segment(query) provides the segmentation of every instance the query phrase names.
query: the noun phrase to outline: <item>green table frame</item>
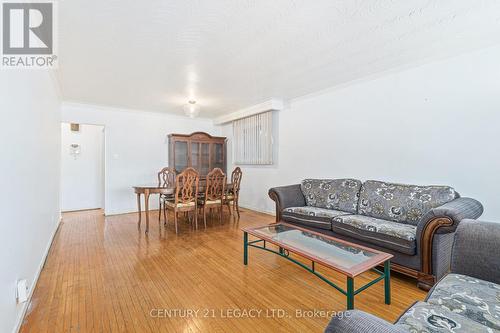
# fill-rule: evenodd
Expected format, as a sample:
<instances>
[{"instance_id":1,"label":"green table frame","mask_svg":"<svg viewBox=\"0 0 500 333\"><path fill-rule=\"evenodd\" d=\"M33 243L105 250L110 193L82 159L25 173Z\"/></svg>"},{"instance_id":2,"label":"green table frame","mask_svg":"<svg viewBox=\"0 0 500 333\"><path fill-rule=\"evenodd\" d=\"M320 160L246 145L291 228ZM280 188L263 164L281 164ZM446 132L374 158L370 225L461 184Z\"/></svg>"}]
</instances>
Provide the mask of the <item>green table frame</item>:
<instances>
[{"instance_id":1,"label":"green table frame","mask_svg":"<svg viewBox=\"0 0 500 333\"><path fill-rule=\"evenodd\" d=\"M386 260L384 263L384 268L383 272L375 268L370 269L380 275L375 279L355 290L354 287L354 278L347 275L347 290L343 289L316 271L315 266L315 262L311 260L311 265L310 267L301 262L290 257L289 251L279 246L279 251L266 247L266 241L262 239L251 241L248 240L248 233L244 231L244 237L243 241L244 245L244 257L243 259L244 265L248 265L248 248L252 247L270 252L278 255L298 265L319 278L347 297L347 309L350 310L354 309L354 296L380 281L384 280L384 288L385 304L390 305L391 301L390 280L390 260ZM260 243L263 245L256 245Z\"/></svg>"}]
</instances>

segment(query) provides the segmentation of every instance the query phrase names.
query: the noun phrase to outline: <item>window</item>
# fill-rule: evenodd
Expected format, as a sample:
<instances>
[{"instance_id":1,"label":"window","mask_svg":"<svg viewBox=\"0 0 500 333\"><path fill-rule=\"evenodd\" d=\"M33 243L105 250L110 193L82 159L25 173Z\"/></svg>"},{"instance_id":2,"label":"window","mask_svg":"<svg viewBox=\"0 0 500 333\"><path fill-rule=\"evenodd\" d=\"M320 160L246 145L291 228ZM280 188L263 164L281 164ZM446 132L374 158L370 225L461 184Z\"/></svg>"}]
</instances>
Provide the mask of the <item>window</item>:
<instances>
[{"instance_id":1,"label":"window","mask_svg":"<svg viewBox=\"0 0 500 333\"><path fill-rule=\"evenodd\" d=\"M273 127L272 120L273 116L272 111L266 112L233 121L234 158L234 164L265 165L273 164L273 142L272 131Z\"/></svg>"}]
</instances>

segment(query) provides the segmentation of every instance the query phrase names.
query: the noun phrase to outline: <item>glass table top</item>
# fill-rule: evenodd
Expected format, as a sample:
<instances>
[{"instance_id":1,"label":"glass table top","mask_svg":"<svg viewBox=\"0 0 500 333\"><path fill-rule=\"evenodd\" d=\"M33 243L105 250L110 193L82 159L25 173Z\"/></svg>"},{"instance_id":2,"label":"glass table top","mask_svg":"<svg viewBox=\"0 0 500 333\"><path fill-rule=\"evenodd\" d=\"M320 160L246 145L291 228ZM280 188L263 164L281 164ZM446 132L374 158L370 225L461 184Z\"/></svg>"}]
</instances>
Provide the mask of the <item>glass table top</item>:
<instances>
[{"instance_id":1,"label":"glass table top","mask_svg":"<svg viewBox=\"0 0 500 333\"><path fill-rule=\"evenodd\" d=\"M259 238L266 239L279 246L287 248L291 251L307 257L312 260L325 264L330 267L335 268L349 274L358 274L371 268L392 257L392 255L347 242L328 236L313 232L287 224L279 223L277 224L254 228L244 229L248 233Z\"/></svg>"}]
</instances>

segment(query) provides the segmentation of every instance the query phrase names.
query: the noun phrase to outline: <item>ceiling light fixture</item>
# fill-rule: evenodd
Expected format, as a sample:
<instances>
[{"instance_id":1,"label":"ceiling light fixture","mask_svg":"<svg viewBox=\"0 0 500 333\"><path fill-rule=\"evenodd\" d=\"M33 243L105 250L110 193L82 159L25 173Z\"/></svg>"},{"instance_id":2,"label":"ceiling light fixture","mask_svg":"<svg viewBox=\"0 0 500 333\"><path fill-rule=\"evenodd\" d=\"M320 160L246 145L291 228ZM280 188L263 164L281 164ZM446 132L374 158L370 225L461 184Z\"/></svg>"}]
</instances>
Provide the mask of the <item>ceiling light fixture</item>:
<instances>
[{"instance_id":1,"label":"ceiling light fixture","mask_svg":"<svg viewBox=\"0 0 500 333\"><path fill-rule=\"evenodd\" d=\"M196 101L192 100L191 99L188 103L183 106L184 111L185 115L191 118L195 118L199 113L200 112L200 108L197 104L196 106Z\"/></svg>"}]
</instances>

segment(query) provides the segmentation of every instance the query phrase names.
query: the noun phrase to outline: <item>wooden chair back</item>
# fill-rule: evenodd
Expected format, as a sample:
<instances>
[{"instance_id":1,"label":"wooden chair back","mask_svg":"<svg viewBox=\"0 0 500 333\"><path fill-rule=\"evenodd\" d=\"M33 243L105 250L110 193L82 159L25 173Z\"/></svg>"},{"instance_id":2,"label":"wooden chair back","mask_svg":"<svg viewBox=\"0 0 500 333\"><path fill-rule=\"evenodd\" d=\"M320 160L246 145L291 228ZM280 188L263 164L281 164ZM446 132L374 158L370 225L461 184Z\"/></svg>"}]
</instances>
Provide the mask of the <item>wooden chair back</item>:
<instances>
[{"instance_id":1,"label":"wooden chair back","mask_svg":"<svg viewBox=\"0 0 500 333\"><path fill-rule=\"evenodd\" d=\"M236 195L239 193L242 175L242 171L241 171L240 167L236 167L233 171L231 177L231 182L233 187L232 190L234 195Z\"/></svg>"},{"instance_id":2,"label":"wooden chair back","mask_svg":"<svg viewBox=\"0 0 500 333\"><path fill-rule=\"evenodd\" d=\"M164 168L158 172L158 186L160 187L167 188L174 187L175 183L175 174L176 174L174 169L170 167L166 167Z\"/></svg>"},{"instance_id":3,"label":"wooden chair back","mask_svg":"<svg viewBox=\"0 0 500 333\"><path fill-rule=\"evenodd\" d=\"M177 175L175 180L176 186L175 203L177 204L181 203L186 204L194 201L196 204L199 182L199 174L194 168L188 167L181 173Z\"/></svg>"},{"instance_id":4,"label":"wooden chair back","mask_svg":"<svg viewBox=\"0 0 500 333\"><path fill-rule=\"evenodd\" d=\"M205 195L205 199L204 197L205 202L209 200L211 201L216 200L222 200L224 196L225 190L226 180L226 176L223 171L219 168L215 168L206 175Z\"/></svg>"}]
</instances>

